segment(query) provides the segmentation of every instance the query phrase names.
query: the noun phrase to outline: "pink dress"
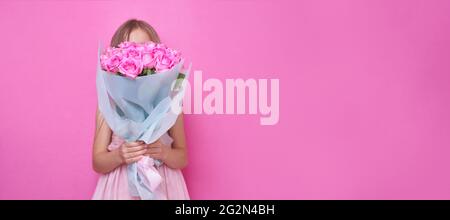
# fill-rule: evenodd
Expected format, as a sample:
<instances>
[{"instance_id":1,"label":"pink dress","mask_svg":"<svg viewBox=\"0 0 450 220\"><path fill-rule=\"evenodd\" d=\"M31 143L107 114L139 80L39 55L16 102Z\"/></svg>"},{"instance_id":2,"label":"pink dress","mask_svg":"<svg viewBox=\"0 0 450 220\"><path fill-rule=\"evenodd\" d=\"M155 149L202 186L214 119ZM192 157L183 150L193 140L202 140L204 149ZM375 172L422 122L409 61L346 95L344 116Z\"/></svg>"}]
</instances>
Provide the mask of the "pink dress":
<instances>
[{"instance_id":1,"label":"pink dress","mask_svg":"<svg viewBox=\"0 0 450 220\"><path fill-rule=\"evenodd\" d=\"M141 198L131 196L128 190L127 165L123 165L106 174L100 175L92 200L135 200ZM162 178L162 182L156 189L154 193L156 199L163 200L186 200L190 199L181 169L173 169L168 167L164 164L160 165L157 169ZM117 148L125 141L118 136L113 134L111 143L108 147L108 150L112 150Z\"/></svg>"}]
</instances>

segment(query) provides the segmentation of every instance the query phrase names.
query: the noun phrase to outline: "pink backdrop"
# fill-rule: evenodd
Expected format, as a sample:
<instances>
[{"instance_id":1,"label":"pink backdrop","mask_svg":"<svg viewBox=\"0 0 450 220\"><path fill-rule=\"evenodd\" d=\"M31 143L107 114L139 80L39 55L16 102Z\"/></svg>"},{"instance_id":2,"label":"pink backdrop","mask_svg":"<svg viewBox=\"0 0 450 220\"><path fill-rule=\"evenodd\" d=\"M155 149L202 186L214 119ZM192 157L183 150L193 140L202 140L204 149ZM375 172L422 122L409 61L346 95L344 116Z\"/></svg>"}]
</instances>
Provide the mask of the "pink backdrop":
<instances>
[{"instance_id":1,"label":"pink backdrop","mask_svg":"<svg viewBox=\"0 0 450 220\"><path fill-rule=\"evenodd\" d=\"M107 42L119 24L131 17L143 19L154 25L167 44L180 50L193 62L195 70L203 70L203 79L214 78L280 78L280 120L276 126L260 126L258 115L185 115L190 163L184 172L192 199L450 199L450 147L450 2L446 0L341 0L269 1L245 0L159 1L19 1L0 1L1 52L0 99L0 199L90 199L98 176L91 168L91 149L93 137L96 100L95 71L98 41Z\"/></svg>"}]
</instances>

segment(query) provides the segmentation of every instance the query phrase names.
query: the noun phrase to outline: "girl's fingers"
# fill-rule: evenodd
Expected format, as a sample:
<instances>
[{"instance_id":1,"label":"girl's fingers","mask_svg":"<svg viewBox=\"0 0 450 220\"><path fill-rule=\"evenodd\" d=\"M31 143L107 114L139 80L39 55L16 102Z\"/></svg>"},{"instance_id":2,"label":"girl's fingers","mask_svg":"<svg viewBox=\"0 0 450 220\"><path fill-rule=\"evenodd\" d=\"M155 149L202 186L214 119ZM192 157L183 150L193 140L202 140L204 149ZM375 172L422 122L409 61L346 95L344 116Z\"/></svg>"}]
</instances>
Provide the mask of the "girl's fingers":
<instances>
[{"instance_id":1,"label":"girl's fingers","mask_svg":"<svg viewBox=\"0 0 450 220\"><path fill-rule=\"evenodd\" d=\"M129 142L125 143L125 146L129 148L132 147L136 147L145 143L142 141L136 141L134 142Z\"/></svg>"},{"instance_id":2,"label":"girl's fingers","mask_svg":"<svg viewBox=\"0 0 450 220\"><path fill-rule=\"evenodd\" d=\"M127 159L137 157L144 155L147 151L147 149L143 149L145 150L136 151L136 152L127 153L125 156L125 158L129 158Z\"/></svg>"},{"instance_id":3,"label":"girl's fingers","mask_svg":"<svg viewBox=\"0 0 450 220\"><path fill-rule=\"evenodd\" d=\"M130 147L126 148L126 151L130 153L133 152L139 151L140 150L147 149L147 146L144 144L141 145L133 147Z\"/></svg>"}]
</instances>

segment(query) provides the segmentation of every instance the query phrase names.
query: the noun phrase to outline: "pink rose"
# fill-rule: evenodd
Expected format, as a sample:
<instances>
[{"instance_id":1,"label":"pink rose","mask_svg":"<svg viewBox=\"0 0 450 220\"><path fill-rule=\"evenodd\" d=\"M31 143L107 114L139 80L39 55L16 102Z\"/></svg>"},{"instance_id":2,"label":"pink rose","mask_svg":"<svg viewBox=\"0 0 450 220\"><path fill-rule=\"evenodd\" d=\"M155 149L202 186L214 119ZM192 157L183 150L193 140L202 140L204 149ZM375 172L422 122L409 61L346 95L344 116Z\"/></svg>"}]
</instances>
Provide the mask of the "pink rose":
<instances>
[{"instance_id":1,"label":"pink rose","mask_svg":"<svg viewBox=\"0 0 450 220\"><path fill-rule=\"evenodd\" d=\"M170 49L171 48L165 48L157 57L157 61L155 67L157 72L160 72L171 69L174 66L178 63L180 59L180 55L178 51Z\"/></svg>"},{"instance_id":2,"label":"pink rose","mask_svg":"<svg viewBox=\"0 0 450 220\"><path fill-rule=\"evenodd\" d=\"M141 54L141 48L136 45L132 45L126 48L122 48L123 53L124 57L128 58L137 59L142 59Z\"/></svg>"},{"instance_id":3,"label":"pink rose","mask_svg":"<svg viewBox=\"0 0 450 220\"><path fill-rule=\"evenodd\" d=\"M143 70L143 66L141 60L137 59L128 58L124 58L118 68L119 68L120 73L124 74L124 75L132 78L136 78L142 71Z\"/></svg>"},{"instance_id":4,"label":"pink rose","mask_svg":"<svg viewBox=\"0 0 450 220\"><path fill-rule=\"evenodd\" d=\"M143 45L142 45L141 49L142 55L142 60L144 68L149 68L149 69L154 67L156 62L155 54L154 53L154 49L156 45L153 43L147 43Z\"/></svg>"},{"instance_id":5,"label":"pink rose","mask_svg":"<svg viewBox=\"0 0 450 220\"><path fill-rule=\"evenodd\" d=\"M173 64L173 60L169 57L165 55L164 55L160 57L159 57L157 61L155 66L156 72L162 72L166 70L169 70Z\"/></svg>"},{"instance_id":6,"label":"pink rose","mask_svg":"<svg viewBox=\"0 0 450 220\"><path fill-rule=\"evenodd\" d=\"M116 48L109 48L101 55L100 60L102 68L107 71L112 73L116 73L118 72L118 68L122 60L122 55L120 51Z\"/></svg>"},{"instance_id":7,"label":"pink rose","mask_svg":"<svg viewBox=\"0 0 450 220\"><path fill-rule=\"evenodd\" d=\"M166 52L167 47L163 44L159 44L157 45L153 48L153 52L155 59L160 59Z\"/></svg>"},{"instance_id":8,"label":"pink rose","mask_svg":"<svg viewBox=\"0 0 450 220\"><path fill-rule=\"evenodd\" d=\"M169 52L168 52L172 58L174 62L173 64L175 65L180 62L181 58L181 53L179 51L171 49L169 49ZM172 65L171 69L173 67Z\"/></svg>"}]
</instances>

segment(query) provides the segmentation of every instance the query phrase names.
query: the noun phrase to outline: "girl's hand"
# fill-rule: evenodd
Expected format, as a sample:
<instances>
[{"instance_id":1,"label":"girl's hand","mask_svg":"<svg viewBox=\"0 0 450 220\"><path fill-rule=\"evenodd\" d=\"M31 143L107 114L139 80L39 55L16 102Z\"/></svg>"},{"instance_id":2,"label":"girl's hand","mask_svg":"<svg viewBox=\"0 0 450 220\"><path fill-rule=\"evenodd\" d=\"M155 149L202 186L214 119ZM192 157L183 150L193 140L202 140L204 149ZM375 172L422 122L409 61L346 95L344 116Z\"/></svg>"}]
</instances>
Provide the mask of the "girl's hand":
<instances>
[{"instance_id":1,"label":"girl's hand","mask_svg":"<svg viewBox=\"0 0 450 220\"><path fill-rule=\"evenodd\" d=\"M122 163L131 164L131 163L139 161L147 151L147 145L142 141L138 141L134 142L126 142L121 145L118 151L121 159Z\"/></svg>"},{"instance_id":2,"label":"girl's hand","mask_svg":"<svg viewBox=\"0 0 450 220\"><path fill-rule=\"evenodd\" d=\"M165 146L159 139L153 143L147 145L148 148L146 153L143 155L148 156L154 159L165 161L169 153L169 147Z\"/></svg>"}]
</instances>

